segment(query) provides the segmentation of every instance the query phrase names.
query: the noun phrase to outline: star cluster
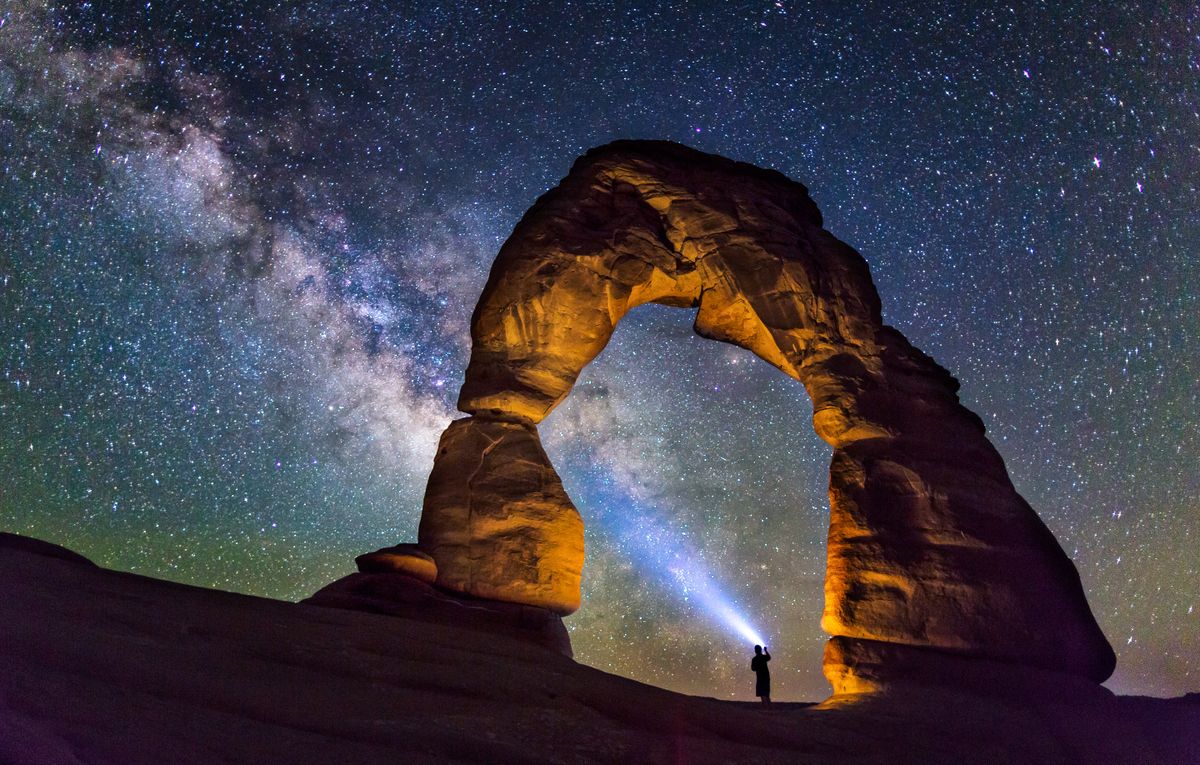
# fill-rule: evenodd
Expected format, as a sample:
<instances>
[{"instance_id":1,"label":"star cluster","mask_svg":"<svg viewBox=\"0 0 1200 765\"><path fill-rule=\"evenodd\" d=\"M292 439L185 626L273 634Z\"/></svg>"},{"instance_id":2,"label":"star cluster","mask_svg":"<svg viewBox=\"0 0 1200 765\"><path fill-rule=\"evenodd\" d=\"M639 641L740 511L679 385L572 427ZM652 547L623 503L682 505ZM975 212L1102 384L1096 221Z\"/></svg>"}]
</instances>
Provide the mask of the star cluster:
<instances>
[{"instance_id":1,"label":"star cluster","mask_svg":"<svg viewBox=\"0 0 1200 765\"><path fill-rule=\"evenodd\" d=\"M962 380L962 400L982 416L1016 483L1077 564L1095 614L1119 654L1114 690L1170 696L1200 687L1200 161L1200 8L1194 4L891 4L889 8L794 2L473 4L325 2L47 3L14 0L0 14L0 527L68 545L106 566L208 586L298 600L353 568L353 555L414 537L437 434L451 418L469 348L468 319L495 252L524 210L588 148L621 137L663 138L779 170L809 186L831 231L866 256L883 299L885 318ZM828 449L812 432L804 389L741 350L694 337L688 310L638 308L541 432L588 526L583 610L568 619L578 660L687 693L751 698L747 648L643 552L666 528L770 642L777 699L820 699L828 690L819 673Z\"/></svg>"}]
</instances>

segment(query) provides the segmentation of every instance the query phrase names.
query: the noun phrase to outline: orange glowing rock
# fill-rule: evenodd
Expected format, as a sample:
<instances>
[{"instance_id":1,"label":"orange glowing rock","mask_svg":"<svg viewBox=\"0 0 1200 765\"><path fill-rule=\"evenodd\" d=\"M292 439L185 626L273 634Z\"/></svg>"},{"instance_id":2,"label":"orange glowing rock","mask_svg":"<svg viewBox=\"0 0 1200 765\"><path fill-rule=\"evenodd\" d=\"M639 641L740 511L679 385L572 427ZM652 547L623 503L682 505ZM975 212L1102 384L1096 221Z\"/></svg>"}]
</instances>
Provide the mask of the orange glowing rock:
<instances>
[{"instance_id":1,"label":"orange glowing rock","mask_svg":"<svg viewBox=\"0 0 1200 765\"><path fill-rule=\"evenodd\" d=\"M355 561L361 573L402 573L429 584L434 583L437 577L437 566L433 557L422 551L417 544L401 544L358 556Z\"/></svg>"},{"instance_id":2,"label":"orange glowing rock","mask_svg":"<svg viewBox=\"0 0 1200 765\"><path fill-rule=\"evenodd\" d=\"M1075 569L1044 524L1013 488L1002 459L987 439L980 419L958 402L956 379L881 320L880 302L863 257L822 228L822 217L803 186L773 172L664 142L620 141L591 151L576 162L568 176L530 208L501 249L472 318L473 348L458 406L474 417L451 424L438 451L421 520L420 546L437 560L437 585L476 596L540 605L567 613L578 606L583 525L538 442L535 425L568 394L581 370L605 347L617 322L631 309L648 301L695 308L697 333L746 348L804 385L812 401L814 430L834 448L830 479L831 518L823 627L842 641L826 655L826 672L837 691L865 687L844 664L855 639L1070 672L1099 682L1111 674L1115 657L1089 610Z\"/></svg>"},{"instance_id":3,"label":"orange glowing rock","mask_svg":"<svg viewBox=\"0 0 1200 765\"><path fill-rule=\"evenodd\" d=\"M472 417L456 421L443 433L427 487L418 543L437 560L437 585L446 589L485 598L543 607L563 615L576 611L580 604L580 584L584 553L582 521L548 459L533 425Z\"/></svg>"}]
</instances>

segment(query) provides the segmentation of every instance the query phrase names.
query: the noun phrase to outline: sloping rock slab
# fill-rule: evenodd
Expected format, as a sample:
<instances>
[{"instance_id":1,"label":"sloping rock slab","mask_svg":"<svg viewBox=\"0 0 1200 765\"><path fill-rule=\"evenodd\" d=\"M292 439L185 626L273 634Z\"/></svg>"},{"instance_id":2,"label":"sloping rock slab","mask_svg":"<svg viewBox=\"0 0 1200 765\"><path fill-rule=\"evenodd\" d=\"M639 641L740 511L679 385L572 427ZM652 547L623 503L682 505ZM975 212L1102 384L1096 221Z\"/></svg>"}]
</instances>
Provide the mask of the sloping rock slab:
<instances>
[{"instance_id":1,"label":"sloping rock slab","mask_svg":"<svg viewBox=\"0 0 1200 765\"><path fill-rule=\"evenodd\" d=\"M302 602L306 604L362 611L420 620L453 624L457 627L481 632L497 634L531 643L568 657L573 655L568 633L559 616L545 608L483 599L448 592L408 575L396 573L355 573L337 580Z\"/></svg>"},{"instance_id":2,"label":"sloping rock slab","mask_svg":"<svg viewBox=\"0 0 1200 765\"><path fill-rule=\"evenodd\" d=\"M58 559L90 566L95 565L92 561L80 554L61 546L38 539L0 531L0 549L19 551Z\"/></svg>"},{"instance_id":3,"label":"sloping rock slab","mask_svg":"<svg viewBox=\"0 0 1200 765\"><path fill-rule=\"evenodd\" d=\"M778 703L765 711L755 702L732 702L685 696L595 670L527 642L444 623L284 602L192 587L70 562L0 541L0 763L7 765L193 765L464 763L739 763L939 765L943 763L1193 765L1200 760L1200 705L1184 700L990 696L988 690L925 688L819 706Z\"/></svg>"}]
</instances>

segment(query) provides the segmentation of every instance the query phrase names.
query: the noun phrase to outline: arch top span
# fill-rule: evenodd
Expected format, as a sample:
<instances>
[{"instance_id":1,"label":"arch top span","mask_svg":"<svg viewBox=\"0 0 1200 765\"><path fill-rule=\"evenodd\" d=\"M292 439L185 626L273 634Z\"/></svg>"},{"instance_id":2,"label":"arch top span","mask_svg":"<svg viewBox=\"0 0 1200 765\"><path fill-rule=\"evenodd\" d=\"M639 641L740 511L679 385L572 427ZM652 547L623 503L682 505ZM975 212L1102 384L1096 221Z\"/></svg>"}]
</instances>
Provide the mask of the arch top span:
<instances>
[{"instance_id":1,"label":"arch top span","mask_svg":"<svg viewBox=\"0 0 1200 765\"><path fill-rule=\"evenodd\" d=\"M880 302L862 257L822 229L822 216L804 186L773 171L709 155L669 142L620 141L593 150L580 158L560 185L537 200L500 250L472 319L473 351L458 406L467 413L520 418L536 424L566 396L582 368L605 347L615 326L629 310L647 302L698 308L695 327L699 334L745 347L788 375L801 380L803 366L842 347L869 341L880 322Z\"/></svg>"},{"instance_id":2,"label":"arch top span","mask_svg":"<svg viewBox=\"0 0 1200 765\"><path fill-rule=\"evenodd\" d=\"M544 606L565 614L577 609L583 553L582 523L539 442L536 426L569 392L581 370L602 351L623 315L647 301L696 308L695 329L700 335L744 347L803 384L812 402L814 430L834 448L830 480L831 509L823 627L834 636L826 653L825 672L837 692L865 691L886 681L887 668L912 665L894 658L895 650L931 650L1063 671L1100 681L1112 672L1114 655L1090 612L1075 569L1047 528L1015 490L978 417L959 404L955 378L882 321L880 302L864 258L822 228L822 216L804 186L778 173L664 142L620 141L590 151L525 214L499 252L472 318L472 352L458 406L472 417L454 422L442 439L428 484L418 544L436 560L438 585L467 594Z\"/></svg>"}]
</instances>

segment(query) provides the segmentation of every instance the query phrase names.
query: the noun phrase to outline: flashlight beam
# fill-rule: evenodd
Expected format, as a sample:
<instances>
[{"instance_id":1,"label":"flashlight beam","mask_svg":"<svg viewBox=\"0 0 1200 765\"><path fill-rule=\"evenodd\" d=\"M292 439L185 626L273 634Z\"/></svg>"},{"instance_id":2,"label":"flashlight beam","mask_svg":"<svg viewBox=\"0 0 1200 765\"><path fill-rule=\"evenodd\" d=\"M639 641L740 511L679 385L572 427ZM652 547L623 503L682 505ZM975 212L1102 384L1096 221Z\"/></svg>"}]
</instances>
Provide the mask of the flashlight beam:
<instances>
[{"instance_id":1,"label":"flashlight beam","mask_svg":"<svg viewBox=\"0 0 1200 765\"><path fill-rule=\"evenodd\" d=\"M685 602L696 604L714 622L742 640L759 645L767 644L761 632L753 626L713 578L703 560L683 536L660 521L656 511L643 505L631 497L623 497L619 501L605 502L605 508L620 507L621 514L606 511L601 514L604 525L618 535L627 549L634 553L636 561L665 579ZM611 497L602 497L603 502Z\"/></svg>"}]
</instances>

